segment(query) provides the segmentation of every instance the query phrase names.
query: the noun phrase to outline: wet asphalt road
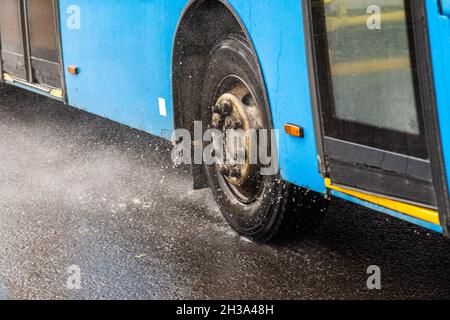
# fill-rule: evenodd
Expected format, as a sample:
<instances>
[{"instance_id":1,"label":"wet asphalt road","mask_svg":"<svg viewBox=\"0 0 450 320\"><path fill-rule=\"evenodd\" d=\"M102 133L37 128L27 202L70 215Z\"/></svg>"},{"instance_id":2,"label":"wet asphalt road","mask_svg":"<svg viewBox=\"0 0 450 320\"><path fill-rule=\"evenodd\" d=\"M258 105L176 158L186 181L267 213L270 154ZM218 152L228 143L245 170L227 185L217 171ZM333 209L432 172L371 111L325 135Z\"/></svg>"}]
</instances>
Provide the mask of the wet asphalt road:
<instances>
[{"instance_id":1,"label":"wet asphalt road","mask_svg":"<svg viewBox=\"0 0 450 320\"><path fill-rule=\"evenodd\" d=\"M236 236L224 222L208 190L192 191L187 169L173 168L170 161L169 144L146 134L62 105L52 100L10 87L0 86L0 299L77 299L81 298L120 299L285 299L450 298L450 242L439 235L388 217L338 201L334 202L322 227L306 239L289 238L272 245L257 244ZM371 265L379 265L382 271L382 291L369 291L366 287L366 268ZM81 290L67 289L67 267L77 264L81 270Z\"/></svg>"}]
</instances>

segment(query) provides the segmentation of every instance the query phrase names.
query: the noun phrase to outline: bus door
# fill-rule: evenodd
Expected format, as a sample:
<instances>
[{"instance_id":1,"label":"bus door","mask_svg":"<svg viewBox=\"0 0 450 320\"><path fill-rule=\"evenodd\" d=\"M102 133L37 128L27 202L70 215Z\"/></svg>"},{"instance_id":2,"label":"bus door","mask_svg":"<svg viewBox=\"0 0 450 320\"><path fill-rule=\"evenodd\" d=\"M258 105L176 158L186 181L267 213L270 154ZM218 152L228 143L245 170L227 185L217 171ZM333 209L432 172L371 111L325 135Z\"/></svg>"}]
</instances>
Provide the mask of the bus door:
<instances>
[{"instance_id":1,"label":"bus door","mask_svg":"<svg viewBox=\"0 0 450 320\"><path fill-rule=\"evenodd\" d=\"M17 80L46 87L58 88L62 87L60 62L59 37L57 15L57 1L51 0L0 0L0 21L1 43L1 55L3 72Z\"/></svg>"},{"instance_id":2,"label":"bus door","mask_svg":"<svg viewBox=\"0 0 450 320\"><path fill-rule=\"evenodd\" d=\"M413 6L421 6L422 1L396 0L312 0L310 10L315 56L317 86L324 154L327 174L333 184L355 189L432 208L437 208L436 193L433 184L432 174L425 130L424 109L430 107L421 86L420 70L426 58L421 56L420 44L418 40L426 29L415 20L420 15Z\"/></svg>"}]
</instances>

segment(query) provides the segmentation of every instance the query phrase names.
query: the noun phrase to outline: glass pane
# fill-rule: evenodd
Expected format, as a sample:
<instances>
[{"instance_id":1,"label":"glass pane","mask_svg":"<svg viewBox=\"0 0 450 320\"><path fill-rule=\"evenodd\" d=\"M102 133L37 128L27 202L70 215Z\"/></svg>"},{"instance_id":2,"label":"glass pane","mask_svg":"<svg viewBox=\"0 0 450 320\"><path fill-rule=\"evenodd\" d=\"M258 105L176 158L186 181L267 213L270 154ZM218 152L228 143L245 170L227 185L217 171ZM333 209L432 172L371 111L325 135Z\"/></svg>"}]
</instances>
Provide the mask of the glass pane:
<instances>
[{"instance_id":1,"label":"glass pane","mask_svg":"<svg viewBox=\"0 0 450 320\"><path fill-rule=\"evenodd\" d=\"M18 0L0 0L0 20L1 42L2 46L1 55L3 71L20 78L26 79L27 75L25 63L23 39L22 35L21 18Z\"/></svg>"},{"instance_id":2,"label":"glass pane","mask_svg":"<svg viewBox=\"0 0 450 320\"><path fill-rule=\"evenodd\" d=\"M53 6L53 0L27 0L27 7L28 24L30 37L30 47L33 81L37 83L60 88L60 82L59 57L55 33L55 20Z\"/></svg>"},{"instance_id":3,"label":"glass pane","mask_svg":"<svg viewBox=\"0 0 450 320\"><path fill-rule=\"evenodd\" d=\"M31 56L37 58L53 62L58 62L58 54L55 36L55 27L54 14L52 0L27 0L28 16L28 20L30 39Z\"/></svg>"},{"instance_id":4,"label":"glass pane","mask_svg":"<svg viewBox=\"0 0 450 320\"><path fill-rule=\"evenodd\" d=\"M23 55L23 51L22 32L20 23L19 0L0 0L0 25L2 45L2 50Z\"/></svg>"},{"instance_id":5,"label":"glass pane","mask_svg":"<svg viewBox=\"0 0 450 320\"><path fill-rule=\"evenodd\" d=\"M328 42L332 91L334 98L334 116L339 119L363 124L385 129L389 129L408 134L418 135L420 131L416 101L414 79L410 54L409 30L404 0L325 0L326 31Z\"/></svg>"}]
</instances>

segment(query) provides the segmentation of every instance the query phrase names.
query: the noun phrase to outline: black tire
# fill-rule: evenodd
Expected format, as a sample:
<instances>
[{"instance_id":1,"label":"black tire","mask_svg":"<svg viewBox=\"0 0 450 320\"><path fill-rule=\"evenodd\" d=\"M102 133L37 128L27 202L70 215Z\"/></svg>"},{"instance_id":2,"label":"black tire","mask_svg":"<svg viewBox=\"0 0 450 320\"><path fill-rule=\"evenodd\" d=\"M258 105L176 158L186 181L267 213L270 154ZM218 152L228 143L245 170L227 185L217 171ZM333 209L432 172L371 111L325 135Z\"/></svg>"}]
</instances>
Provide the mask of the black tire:
<instances>
[{"instance_id":1,"label":"black tire","mask_svg":"<svg viewBox=\"0 0 450 320\"><path fill-rule=\"evenodd\" d=\"M236 195L234 189L227 182L217 165L204 165L212 192L226 220L238 234L259 241L269 241L281 230L285 230L283 223L295 228L297 234L302 235L316 228L324 216L326 203L321 195L306 191L282 181L278 175L258 177L258 189L251 201L244 201ZM258 60L246 40L239 36L231 35L216 46L210 54L209 61L202 92L203 124L205 129L208 125L212 116L210 108L226 90L225 80L234 77L241 80L247 87L260 111L260 115L266 129L273 129L270 109L267 101L264 82L260 76Z\"/></svg>"}]
</instances>

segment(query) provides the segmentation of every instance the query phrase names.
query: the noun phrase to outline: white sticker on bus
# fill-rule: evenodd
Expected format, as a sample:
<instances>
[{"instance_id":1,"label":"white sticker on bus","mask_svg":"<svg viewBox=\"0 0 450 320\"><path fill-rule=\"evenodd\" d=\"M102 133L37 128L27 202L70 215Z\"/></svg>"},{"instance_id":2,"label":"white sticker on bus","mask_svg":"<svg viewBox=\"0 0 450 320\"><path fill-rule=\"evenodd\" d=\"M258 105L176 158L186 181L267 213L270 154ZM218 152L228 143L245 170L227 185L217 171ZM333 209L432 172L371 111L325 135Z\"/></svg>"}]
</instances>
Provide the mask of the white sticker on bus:
<instances>
[{"instance_id":1,"label":"white sticker on bus","mask_svg":"<svg viewBox=\"0 0 450 320\"><path fill-rule=\"evenodd\" d=\"M166 104L166 100L163 98L158 98L159 106L159 111L160 115L165 117L166 116L167 116Z\"/></svg>"}]
</instances>

